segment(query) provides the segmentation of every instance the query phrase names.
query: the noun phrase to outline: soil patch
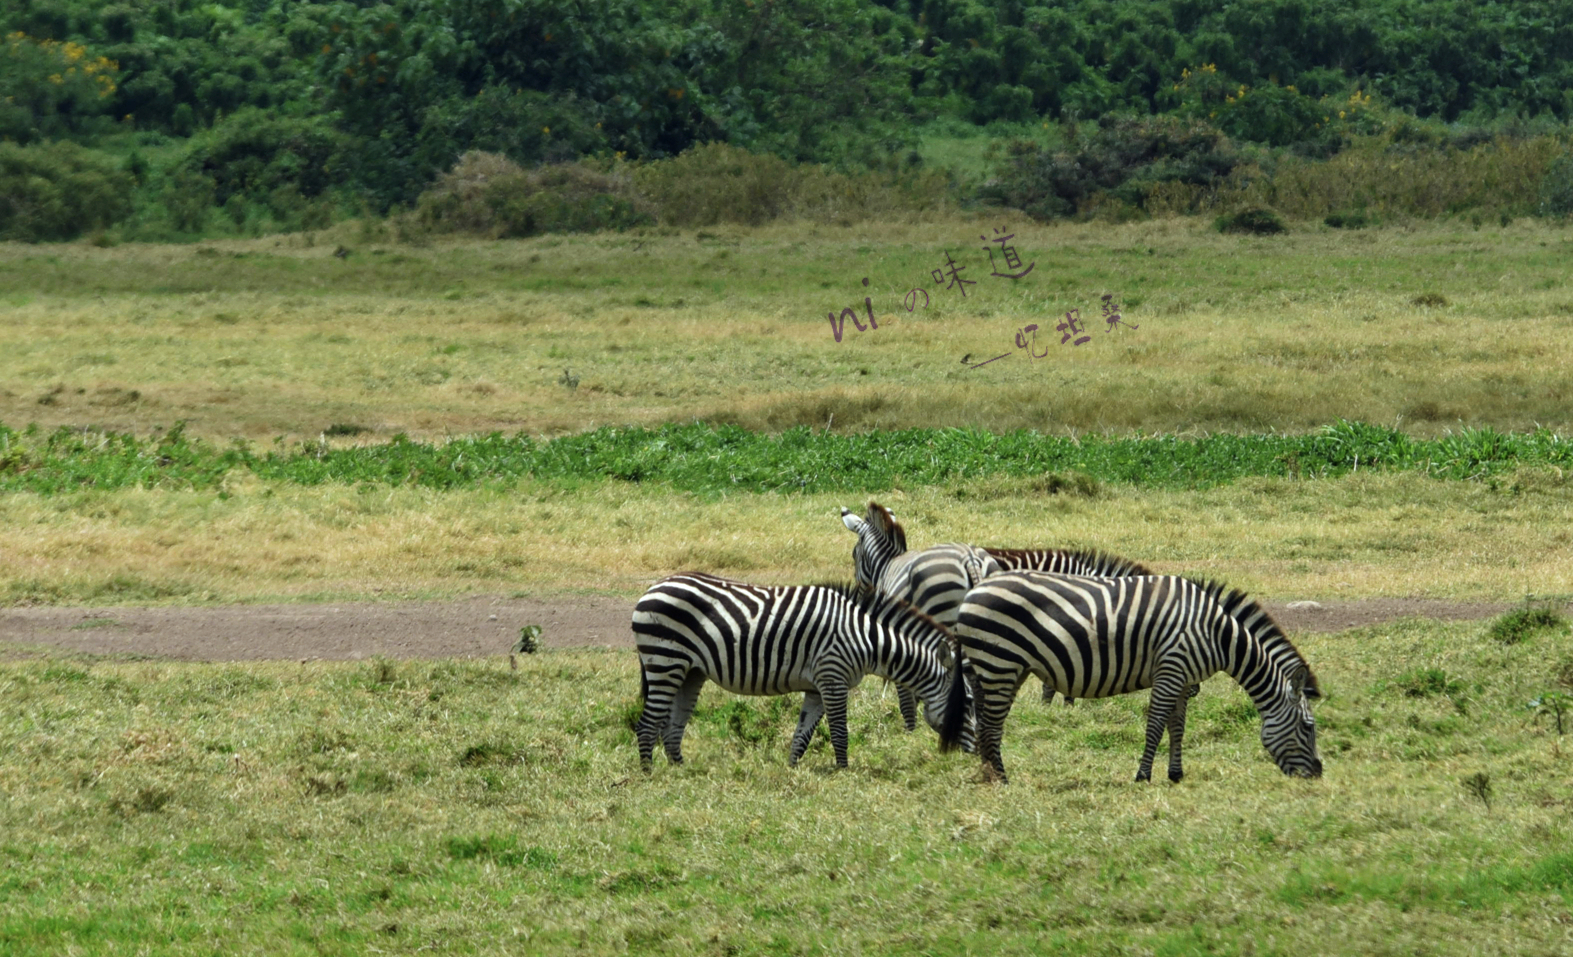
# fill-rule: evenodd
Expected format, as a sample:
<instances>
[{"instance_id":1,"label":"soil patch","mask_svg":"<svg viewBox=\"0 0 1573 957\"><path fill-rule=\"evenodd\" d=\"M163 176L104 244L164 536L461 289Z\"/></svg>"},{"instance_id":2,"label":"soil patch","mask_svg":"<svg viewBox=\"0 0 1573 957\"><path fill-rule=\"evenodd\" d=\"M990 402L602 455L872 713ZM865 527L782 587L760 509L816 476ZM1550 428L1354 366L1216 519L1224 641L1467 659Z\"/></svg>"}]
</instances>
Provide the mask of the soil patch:
<instances>
[{"instance_id":1,"label":"soil patch","mask_svg":"<svg viewBox=\"0 0 1573 957\"><path fill-rule=\"evenodd\" d=\"M539 600L481 597L444 602L295 604L200 607L24 607L0 609L0 657L22 657L41 646L93 654L208 661L454 657L480 657L506 654L524 625L541 625L543 644L549 648L603 647L632 649L632 600L596 597ZM1262 603L1287 632L1333 632L1413 616L1443 619L1477 619L1495 616L1516 606L1504 603L1468 603L1423 599L1375 599L1356 601Z\"/></svg>"}]
</instances>

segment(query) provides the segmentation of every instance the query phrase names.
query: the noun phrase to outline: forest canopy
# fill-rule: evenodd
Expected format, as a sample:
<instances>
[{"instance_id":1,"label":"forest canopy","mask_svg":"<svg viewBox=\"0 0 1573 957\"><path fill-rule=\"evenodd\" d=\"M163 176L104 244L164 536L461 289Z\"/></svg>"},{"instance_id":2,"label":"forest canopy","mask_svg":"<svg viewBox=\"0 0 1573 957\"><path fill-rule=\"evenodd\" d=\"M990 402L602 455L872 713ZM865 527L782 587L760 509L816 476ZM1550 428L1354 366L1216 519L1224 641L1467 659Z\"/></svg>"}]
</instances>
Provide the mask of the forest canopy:
<instances>
[{"instance_id":1,"label":"forest canopy","mask_svg":"<svg viewBox=\"0 0 1573 957\"><path fill-rule=\"evenodd\" d=\"M141 190L156 186L171 224L200 227L204 206L226 210L238 224L258 208L280 223L309 221L322 197L379 211L410 204L467 151L487 151L526 166L592 157L658 161L710 142L844 170L877 168L915 146L921 130L937 123L982 127L1166 116L1215 129L1233 140L1323 157L1396 117L1481 128L1512 122L1562 127L1573 117L1573 0L1505 4L1433 0L1059 0L419 0L308 2L297 0L11 0L0 18L0 140L25 148L61 139L116 153Z\"/></svg>"}]
</instances>

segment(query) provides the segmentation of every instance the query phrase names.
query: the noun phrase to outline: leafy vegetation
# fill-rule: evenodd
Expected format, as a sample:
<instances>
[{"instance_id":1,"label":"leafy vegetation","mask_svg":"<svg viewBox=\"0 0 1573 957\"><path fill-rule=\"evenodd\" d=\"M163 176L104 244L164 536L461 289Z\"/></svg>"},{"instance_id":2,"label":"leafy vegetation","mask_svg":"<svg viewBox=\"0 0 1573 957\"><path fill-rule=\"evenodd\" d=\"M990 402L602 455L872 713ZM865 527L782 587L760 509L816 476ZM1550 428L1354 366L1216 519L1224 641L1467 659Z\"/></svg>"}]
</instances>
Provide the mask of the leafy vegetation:
<instances>
[{"instance_id":1,"label":"leafy vegetation","mask_svg":"<svg viewBox=\"0 0 1573 957\"><path fill-rule=\"evenodd\" d=\"M1085 437L1076 439L1021 432L999 434L976 430L909 430L842 435L796 427L774 437L731 426L694 423L656 428L606 428L544 441L496 434L431 444L398 437L386 444L337 448L314 444L292 453L258 452L238 443L222 449L185 436L180 428L148 441L122 434L59 430L46 436L0 427L0 491L62 492L85 488L214 488L236 467L266 480L308 485L335 483L413 484L436 489L505 485L524 479L573 483L606 479L656 483L691 492L868 492L988 477L1070 472L1137 487L1199 488L1250 476L1336 477L1357 470L1413 470L1435 478L1476 480L1529 466L1573 467L1573 442L1546 430L1522 435L1475 429L1433 440L1415 439L1397 430L1343 421L1308 435L1216 435L1198 439Z\"/></svg>"},{"instance_id":2,"label":"leafy vegetation","mask_svg":"<svg viewBox=\"0 0 1573 957\"><path fill-rule=\"evenodd\" d=\"M1447 0L1346 0L1325 4L1273 0L1243 12L1222 0L1076 0L1070 3L938 0L903 5L857 0L778 0L751 6L707 0L619 0L571 9L541 0L438 4L415 0L330 5L271 0L110 4L73 0L19 0L0 15L0 138L22 145L65 137L111 157L138 178L134 215L94 214L136 239L317 229L326 221L413 207L426 187L470 151L494 152L527 169L585 159L657 162L715 143L797 164L831 164L839 173L910 168L925 140L959 126L1011 142L997 185L981 194L1055 216L1107 206L1111 215L1195 209L1244 156L1254 182L1277 179L1280 158L1319 162L1375 135L1446 168L1454 156L1497 136L1564 146L1570 117L1569 0L1478 10ZM1512 174L1481 182L1471 203L1560 216L1562 187ZM1091 120L1116 131L1171 124L1195 142L1143 156L1080 134ZM1384 178L1367 169L1353 187L1379 190ZM1096 160L1077 173L1074 156ZM953 183L953 199L975 198Z\"/></svg>"},{"instance_id":3,"label":"leafy vegetation","mask_svg":"<svg viewBox=\"0 0 1573 957\"><path fill-rule=\"evenodd\" d=\"M1533 638L1543 632L1564 633L1569 630L1569 619L1556 608L1543 604L1531 604L1495 619L1488 630L1488 637L1503 644L1516 644Z\"/></svg>"}]
</instances>

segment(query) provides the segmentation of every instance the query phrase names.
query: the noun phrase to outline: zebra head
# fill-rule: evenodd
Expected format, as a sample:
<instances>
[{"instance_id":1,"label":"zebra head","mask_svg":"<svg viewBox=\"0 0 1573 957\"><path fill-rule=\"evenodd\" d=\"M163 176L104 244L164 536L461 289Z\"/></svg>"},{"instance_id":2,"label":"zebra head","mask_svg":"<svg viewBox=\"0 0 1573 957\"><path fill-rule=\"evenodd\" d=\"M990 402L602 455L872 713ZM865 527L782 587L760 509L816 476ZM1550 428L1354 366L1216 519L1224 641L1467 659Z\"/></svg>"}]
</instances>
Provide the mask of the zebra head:
<instances>
[{"instance_id":1,"label":"zebra head","mask_svg":"<svg viewBox=\"0 0 1573 957\"><path fill-rule=\"evenodd\" d=\"M1291 673L1285 678L1273 706L1262 712L1262 742L1285 775L1312 778L1322 777L1323 767L1317 748L1315 722L1308 699L1320 697L1319 687L1308 666L1302 665L1291 669Z\"/></svg>"},{"instance_id":2,"label":"zebra head","mask_svg":"<svg viewBox=\"0 0 1573 957\"><path fill-rule=\"evenodd\" d=\"M842 521L846 528L858 535L858 541L853 550L853 557L857 588L871 593L890 561L907 550L904 531L889 509L870 501L866 518L860 518L845 507L841 508Z\"/></svg>"}]
</instances>

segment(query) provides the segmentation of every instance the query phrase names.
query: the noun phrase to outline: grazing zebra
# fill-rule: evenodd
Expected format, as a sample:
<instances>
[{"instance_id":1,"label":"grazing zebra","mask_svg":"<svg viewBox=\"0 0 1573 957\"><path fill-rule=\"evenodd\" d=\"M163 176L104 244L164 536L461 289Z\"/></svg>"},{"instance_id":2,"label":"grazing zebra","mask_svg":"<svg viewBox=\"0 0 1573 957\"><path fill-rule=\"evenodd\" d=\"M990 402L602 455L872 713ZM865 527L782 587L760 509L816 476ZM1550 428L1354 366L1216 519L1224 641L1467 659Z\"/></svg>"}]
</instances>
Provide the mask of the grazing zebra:
<instances>
[{"instance_id":1,"label":"grazing zebra","mask_svg":"<svg viewBox=\"0 0 1573 957\"><path fill-rule=\"evenodd\" d=\"M905 603L851 588L831 586L762 587L697 573L671 576L651 586L635 607L632 626L640 659L642 714L636 728L642 766L649 770L656 737L661 736L670 762L681 763L681 740L701 688L707 678L736 694L779 695L800 691L805 695L799 723L792 741L789 763L795 765L807 748L821 717L827 715L837 766L847 766L847 702L849 690L867 674L877 674L916 690L925 701L925 718L937 731L942 725L948 682L947 666L933 649L954 642L947 630ZM971 715L962 715L951 738L971 750Z\"/></svg>"},{"instance_id":2,"label":"grazing zebra","mask_svg":"<svg viewBox=\"0 0 1573 957\"><path fill-rule=\"evenodd\" d=\"M988 575L1001 571L1026 569L1067 574L1119 577L1154 574L1140 563L1090 550L1034 550L983 548L962 544L944 544L913 553L906 550L905 532L888 509L871 501L865 519L842 507L842 524L859 536L852 555L858 585L906 601L948 627L955 624L957 610L966 592ZM898 701L908 731L916 725L916 702L911 692L898 686ZM1056 692L1046 683L1042 691L1043 702L1051 702ZM941 649L942 658L947 657L947 649Z\"/></svg>"},{"instance_id":3,"label":"grazing zebra","mask_svg":"<svg viewBox=\"0 0 1573 957\"><path fill-rule=\"evenodd\" d=\"M1260 607L1241 593L1175 576L1097 578L1026 572L1000 572L970 591L960 607L954 631L964 655L954 665L952 700L966 700L964 670L972 675L978 754L1002 782L1006 778L1000 749L1004 720L1025 674L1032 672L1067 696L1106 697L1152 687L1144 750L1135 780L1150 780L1155 751L1167 729L1170 746L1169 779L1178 782L1183 775L1181 753L1188 689L1220 670L1232 675L1253 700L1262 718L1262 742L1285 774L1316 777L1323 773L1308 699L1321 697L1316 680L1305 660Z\"/></svg>"}]
</instances>

